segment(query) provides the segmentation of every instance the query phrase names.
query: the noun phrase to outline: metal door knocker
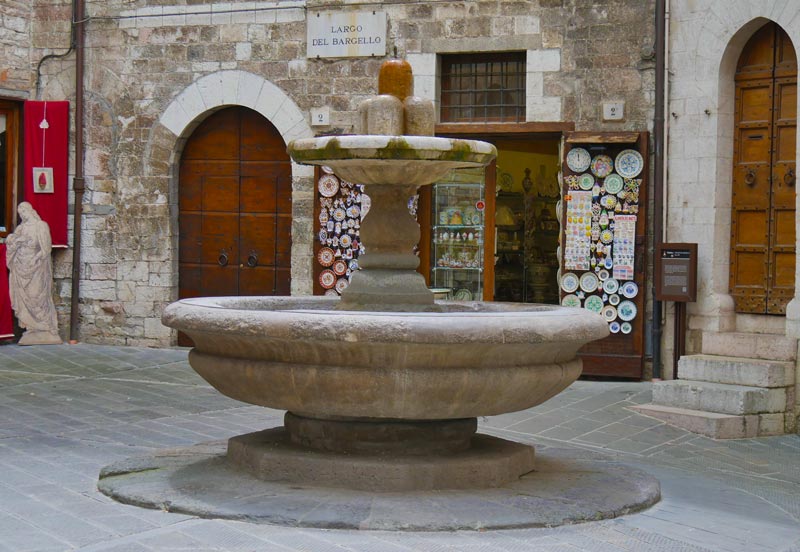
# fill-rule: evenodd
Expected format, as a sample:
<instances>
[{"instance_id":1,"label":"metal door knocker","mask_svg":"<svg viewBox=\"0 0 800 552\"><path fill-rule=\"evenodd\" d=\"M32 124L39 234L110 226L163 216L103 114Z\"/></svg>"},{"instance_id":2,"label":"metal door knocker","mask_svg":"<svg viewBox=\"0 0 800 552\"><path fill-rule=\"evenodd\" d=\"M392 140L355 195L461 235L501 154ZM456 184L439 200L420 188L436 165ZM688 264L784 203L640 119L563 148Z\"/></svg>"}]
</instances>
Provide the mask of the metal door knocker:
<instances>
[{"instance_id":1,"label":"metal door knocker","mask_svg":"<svg viewBox=\"0 0 800 552\"><path fill-rule=\"evenodd\" d=\"M255 250L251 251L247 259L247 266L252 268L258 265L258 257L257 253Z\"/></svg>"},{"instance_id":2,"label":"metal door knocker","mask_svg":"<svg viewBox=\"0 0 800 552\"><path fill-rule=\"evenodd\" d=\"M223 267L227 265L228 263L228 257L226 249L222 249L218 258L218 264Z\"/></svg>"},{"instance_id":3,"label":"metal door knocker","mask_svg":"<svg viewBox=\"0 0 800 552\"><path fill-rule=\"evenodd\" d=\"M794 187L796 179L795 173L794 169L790 167L785 174L783 180L786 185L790 187Z\"/></svg>"},{"instance_id":4,"label":"metal door knocker","mask_svg":"<svg viewBox=\"0 0 800 552\"><path fill-rule=\"evenodd\" d=\"M748 169L744 178L745 183L750 187L752 187L755 185L756 177L756 172L755 170L751 168L752 169Z\"/></svg>"}]
</instances>

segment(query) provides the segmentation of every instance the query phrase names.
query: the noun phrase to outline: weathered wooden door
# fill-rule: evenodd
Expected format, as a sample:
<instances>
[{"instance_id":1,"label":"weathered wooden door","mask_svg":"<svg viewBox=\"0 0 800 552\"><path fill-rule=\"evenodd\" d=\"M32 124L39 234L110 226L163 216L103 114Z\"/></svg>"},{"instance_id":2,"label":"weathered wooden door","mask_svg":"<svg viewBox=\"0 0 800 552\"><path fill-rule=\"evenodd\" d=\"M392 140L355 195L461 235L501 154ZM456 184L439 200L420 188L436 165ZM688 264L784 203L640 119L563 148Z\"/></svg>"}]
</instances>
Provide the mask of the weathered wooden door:
<instances>
[{"instance_id":1,"label":"weathered wooden door","mask_svg":"<svg viewBox=\"0 0 800 552\"><path fill-rule=\"evenodd\" d=\"M186 144L181 160L179 194L179 293L181 298L201 296L245 295L288 295L290 291L291 213L291 167L285 144L275 127L258 113L247 108L234 107L224 109L210 116L196 129Z\"/></svg>"},{"instance_id":2,"label":"weathered wooden door","mask_svg":"<svg viewBox=\"0 0 800 552\"><path fill-rule=\"evenodd\" d=\"M795 183L797 76L797 64L795 52L789 37L775 23L769 23L755 33L746 46L739 60L736 76L736 94L730 267L730 290L734 298L737 312L767 314L785 314L785 307L794 295L795 247Z\"/></svg>"}]
</instances>

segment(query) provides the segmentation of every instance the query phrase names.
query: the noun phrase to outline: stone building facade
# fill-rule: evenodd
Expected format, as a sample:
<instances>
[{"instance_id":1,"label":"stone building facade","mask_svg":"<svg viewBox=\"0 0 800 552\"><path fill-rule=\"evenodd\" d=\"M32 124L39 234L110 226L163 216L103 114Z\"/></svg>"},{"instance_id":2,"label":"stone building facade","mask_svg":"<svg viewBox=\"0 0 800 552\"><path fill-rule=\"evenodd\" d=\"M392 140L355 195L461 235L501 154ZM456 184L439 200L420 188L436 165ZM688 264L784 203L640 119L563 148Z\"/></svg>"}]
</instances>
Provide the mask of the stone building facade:
<instances>
[{"instance_id":1,"label":"stone building facade","mask_svg":"<svg viewBox=\"0 0 800 552\"><path fill-rule=\"evenodd\" d=\"M285 143L299 137L353 132L358 102L376 92L376 74L383 59L364 57L320 59L306 57L307 20L320 12L384 11L387 18L387 50L407 59L414 67L416 95L438 100L438 56L462 52L525 51L526 75L526 123L565 123L577 130L650 130L654 103L653 0L600 0L589 3L578 0L496 0L412 2L323 2L315 0L248 1L219 3L190 0L87 1L86 41L85 192L80 293L80 339L100 343L162 346L175 343L175 335L159 323L161 310L178 296L178 168L184 144L203 120L224 106L245 106L261 114L276 128ZM43 55L64 53L69 46L71 3L63 0L35 0L31 2L4 2L0 8L0 36L5 44L0 62L0 97L36 100L36 68ZM308 294L312 290L313 188L311 168L292 164L291 293ZM43 62L39 100L75 99L73 55ZM61 324L68 325L72 251L56 252L56 274ZM602 101L624 101L625 120L604 123L600 115ZM328 126L311 126L310 109L325 106L331 110Z\"/></svg>"}]
</instances>

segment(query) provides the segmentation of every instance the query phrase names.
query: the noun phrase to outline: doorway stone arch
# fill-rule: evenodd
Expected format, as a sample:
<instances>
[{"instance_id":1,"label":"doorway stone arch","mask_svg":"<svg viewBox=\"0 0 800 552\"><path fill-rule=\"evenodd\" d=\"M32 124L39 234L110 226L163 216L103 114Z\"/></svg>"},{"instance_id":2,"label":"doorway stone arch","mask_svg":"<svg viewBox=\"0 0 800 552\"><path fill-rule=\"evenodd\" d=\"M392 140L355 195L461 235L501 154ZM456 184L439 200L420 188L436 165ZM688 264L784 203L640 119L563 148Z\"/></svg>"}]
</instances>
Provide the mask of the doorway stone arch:
<instances>
[{"instance_id":1,"label":"doorway stone arch","mask_svg":"<svg viewBox=\"0 0 800 552\"><path fill-rule=\"evenodd\" d=\"M164 176L169 178L169 196L171 233L173 244L173 277L174 298L177 298L178 180L179 161L186 141L199 124L213 113L225 107L242 106L256 111L274 125L285 143L298 138L313 137L313 133L303 113L292 98L271 82L255 74L237 70L225 70L203 76L176 95L163 111L151 134L143 166L150 176ZM296 295L311 294L311 271L313 252L312 220L313 216L313 168L292 163L292 219L291 294Z\"/></svg>"}]
</instances>

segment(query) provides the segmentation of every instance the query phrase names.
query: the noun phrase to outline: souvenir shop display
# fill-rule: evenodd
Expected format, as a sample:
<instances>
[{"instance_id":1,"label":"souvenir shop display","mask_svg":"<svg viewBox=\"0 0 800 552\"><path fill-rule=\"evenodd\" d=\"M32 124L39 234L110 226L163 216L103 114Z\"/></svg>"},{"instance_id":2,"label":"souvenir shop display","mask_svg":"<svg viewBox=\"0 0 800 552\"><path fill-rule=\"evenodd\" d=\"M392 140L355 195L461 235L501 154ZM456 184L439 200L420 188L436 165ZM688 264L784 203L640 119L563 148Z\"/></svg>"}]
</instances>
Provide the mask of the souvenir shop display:
<instances>
[{"instance_id":1,"label":"souvenir shop display","mask_svg":"<svg viewBox=\"0 0 800 552\"><path fill-rule=\"evenodd\" d=\"M640 314L634 298L638 293L636 279L636 244L642 181L640 177L644 167L644 158L637 150L616 146L587 144L573 147L567 151L565 158L567 173L563 179L564 223L562 270L560 285L563 305L583 308L600 314L608 324L611 334L628 335L634 331L634 322Z\"/></svg>"},{"instance_id":2,"label":"souvenir shop display","mask_svg":"<svg viewBox=\"0 0 800 552\"><path fill-rule=\"evenodd\" d=\"M358 258L365 251L360 242L360 230L361 222L369 207L369 198L364 192L362 186L340 179L327 167L322 167L317 182L319 213L317 219L318 225L315 236L319 245L316 254L317 270L317 281L324 295L338 295L348 286L353 272L358 269Z\"/></svg>"}]
</instances>

